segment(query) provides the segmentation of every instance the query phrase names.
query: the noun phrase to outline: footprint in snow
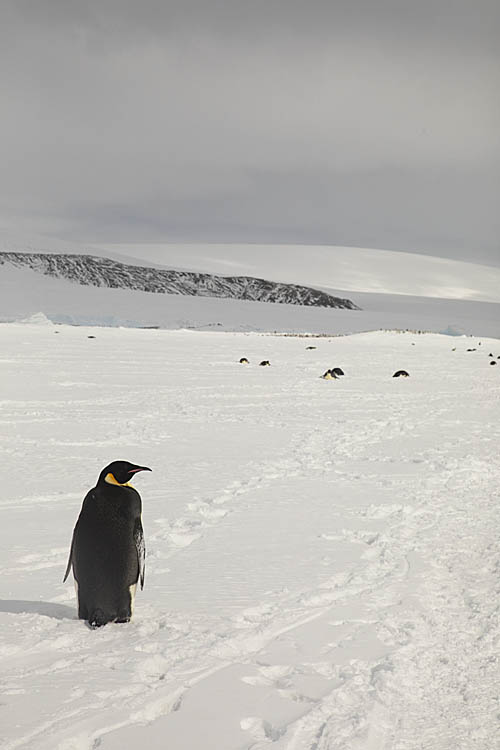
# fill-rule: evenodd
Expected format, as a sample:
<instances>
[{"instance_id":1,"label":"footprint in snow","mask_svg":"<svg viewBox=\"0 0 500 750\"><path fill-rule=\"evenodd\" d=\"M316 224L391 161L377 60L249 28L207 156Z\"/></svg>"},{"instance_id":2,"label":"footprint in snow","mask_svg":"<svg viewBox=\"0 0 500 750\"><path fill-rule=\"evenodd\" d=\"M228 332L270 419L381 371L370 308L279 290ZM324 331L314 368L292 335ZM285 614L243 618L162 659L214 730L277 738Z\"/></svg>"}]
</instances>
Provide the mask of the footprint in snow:
<instances>
[{"instance_id":1,"label":"footprint in snow","mask_svg":"<svg viewBox=\"0 0 500 750\"><path fill-rule=\"evenodd\" d=\"M304 694L302 690L298 689L293 680L300 677L301 671L294 668L288 665L266 665L258 668L258 674L245 676L241 677L241 681L247 684L257 687L266 687L275 689L281 697L297 703L314 703L316 699Z\"/></svg>"},{"instance_id":2,"label":"footprint in snow","mask_svg":"<svg viewBox=\"0 0 500 750\"><path fill-rule=\"evenodd\" d=\"M284 730L273 727L271 723L264 719L257 717L246 717L241 720L240 723L242 730L249 732L255 740L265 740L275 742L284 734Z\"/></svg>"},{"instance_id":3,"label":"footprint in snow","mask_svg":"<svg viewBox=\"0 0 500 750\"><path fill-rule=\"evenodd\" d=\"M201 501L196 503L192 503L187 506L189 510L195 511L205 518L212 519L217 518L221 518L228 514L228 510L223 509L215 507L210 503Z\"/></svg>"},{"instance_id":4,"label":"footprint in snow","mask_svg":"<svg viewBox=\"0 0 500 750\"><path fill-rule=\"evenodd\" d=\"M258 623L267 618L273 611L273 607L269 604L262 604L262 605L245 609L242 613L235 617L235 621L243 624L254 623Z\"/></svg>"},{"instance_id":5,"label":"footprint in snow","mask_svg":"<svg viewBox=\"0 0 500 750\"><path fill-rule=\"evenodd\" d=\"M284 679L294 673L293 668L287 665L272 665L268 666L263 666L258 668L258 674L245 676L240 679L247 684L258 686L272 686L278 688L288 687L288 681Z\"/></svg>"},{"instance_id":6,"label":"footprint in snow","mask_svg":"<svg viewBox=\"0 0 500 750\"><path fill-rule=\"evenodd\" d=\"M362 530L343 529L338 533L329 534L325 533L320 535L320 538L329 541L344 541L369 545L373 544L378 540L379 536L377 532Z\"/></svg>"}]
</instances>

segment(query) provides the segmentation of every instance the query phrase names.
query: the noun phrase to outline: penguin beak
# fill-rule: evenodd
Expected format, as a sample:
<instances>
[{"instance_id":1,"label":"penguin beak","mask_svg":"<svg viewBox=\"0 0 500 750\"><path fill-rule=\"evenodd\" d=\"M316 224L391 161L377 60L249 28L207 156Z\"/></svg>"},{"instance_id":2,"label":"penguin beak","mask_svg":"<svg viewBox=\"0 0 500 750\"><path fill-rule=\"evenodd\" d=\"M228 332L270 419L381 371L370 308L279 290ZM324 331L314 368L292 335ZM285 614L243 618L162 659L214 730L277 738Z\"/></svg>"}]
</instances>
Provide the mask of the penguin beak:
<instances>
[{"instance_id":1,"label":"penguin beak","mask_svg":"<svg viewBox=\"0 0 500 750\"><path fill-rule=\"evenodd\" d=\"M152 469L148 467L136 467L127 473L134 474L141 471L152 471Z\"/></svg>"}]
</instances>

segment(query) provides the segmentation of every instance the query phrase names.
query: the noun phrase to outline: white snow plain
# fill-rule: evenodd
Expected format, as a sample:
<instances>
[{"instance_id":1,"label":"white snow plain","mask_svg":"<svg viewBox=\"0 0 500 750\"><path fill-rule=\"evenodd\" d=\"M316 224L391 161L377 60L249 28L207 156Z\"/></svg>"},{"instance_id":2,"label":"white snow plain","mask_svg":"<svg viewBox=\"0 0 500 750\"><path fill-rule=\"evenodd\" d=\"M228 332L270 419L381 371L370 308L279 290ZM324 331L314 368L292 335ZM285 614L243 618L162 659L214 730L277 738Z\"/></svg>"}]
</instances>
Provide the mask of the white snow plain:
<instances>
[{"instance_id":1,"label":"white snow plain","mask_svg":"<svg viewBox=\"0 0 500 750\"><path fill-rule=\"evenodd\" d=\"M500 364L491 367L489 354L500 355L500 341L380 332L333 338L284 337L254 334L3 324L0 328L2 486L0 536L0 743L4 750L112 750L147 747L153 750L490 750L499 746L499 515ZM154 470L134 482L142 497L147 554L145 590L137 593L133 622L92 631L76 618L74 587L62 583L72 531L84 496L106 464L118 458L150 466ZM345 378L325 381L318 376L334 365L344 368ZM390 377L400 367L410 371L408 380ZM272 367L257 366L265 358Z\"/></svg>"}]
</instances>

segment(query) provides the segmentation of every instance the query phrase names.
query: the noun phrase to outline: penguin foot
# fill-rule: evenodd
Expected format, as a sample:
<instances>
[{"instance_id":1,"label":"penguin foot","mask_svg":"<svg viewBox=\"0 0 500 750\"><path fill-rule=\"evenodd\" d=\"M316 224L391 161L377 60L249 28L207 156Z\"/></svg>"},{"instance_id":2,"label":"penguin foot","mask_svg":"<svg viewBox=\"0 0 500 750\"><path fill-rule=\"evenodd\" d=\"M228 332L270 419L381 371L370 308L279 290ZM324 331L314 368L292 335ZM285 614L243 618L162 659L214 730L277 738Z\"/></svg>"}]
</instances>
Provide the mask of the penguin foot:
<instances>
[{"instance_id":1,"label":"penguin foot","mask_svg":"<svg viewBox=\"0 0 500 750\"><path fill-rule=\"evenodd\" d=\"M104 626L108 621L105 616L101 609L96 609L88 621L89 626L91 629L95 629Z\"/></svg>"},{"instance_id":2,"label":"penguin foot","mask_svg":"<svg viewBox=\"0 0 500 750\"><path fill-rule=\"evenodd\" d=\"M125 607L119 609L116 615L116 618L114 618L114 622L119 623L128 623L131 619L132 614L130 608L125 606Z\"/></svg>"}]
</instances>

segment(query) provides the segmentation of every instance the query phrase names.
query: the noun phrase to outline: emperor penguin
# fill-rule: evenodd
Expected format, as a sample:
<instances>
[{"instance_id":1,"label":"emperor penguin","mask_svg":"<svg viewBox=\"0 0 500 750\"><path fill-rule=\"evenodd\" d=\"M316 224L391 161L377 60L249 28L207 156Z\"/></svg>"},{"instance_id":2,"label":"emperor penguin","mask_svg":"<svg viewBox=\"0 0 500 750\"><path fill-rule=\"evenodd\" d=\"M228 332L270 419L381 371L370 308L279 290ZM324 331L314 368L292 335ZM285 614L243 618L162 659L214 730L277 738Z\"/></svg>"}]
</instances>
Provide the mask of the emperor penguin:
<instances>
[{"instance_id":1,"label":"emperor penguin","mask_svg":"<svg viewBox=\"0 0 500 750\"><path fill-rule=\"evenodd\" d=\"M77 592L78 604L78 617L88 621L91 628L97 628L111 622L126 623L132 618L136 586L140 579L141 590L144 585L145 561L145 547L141 517L142 507L140 495L128 481L138 472L152 469L121 460L112 462L102 470L95 487L89 491L84 499L80 514L74 529L67 568L63 583L67 578L72 567Z\"/></svg>"}]
</instances>

